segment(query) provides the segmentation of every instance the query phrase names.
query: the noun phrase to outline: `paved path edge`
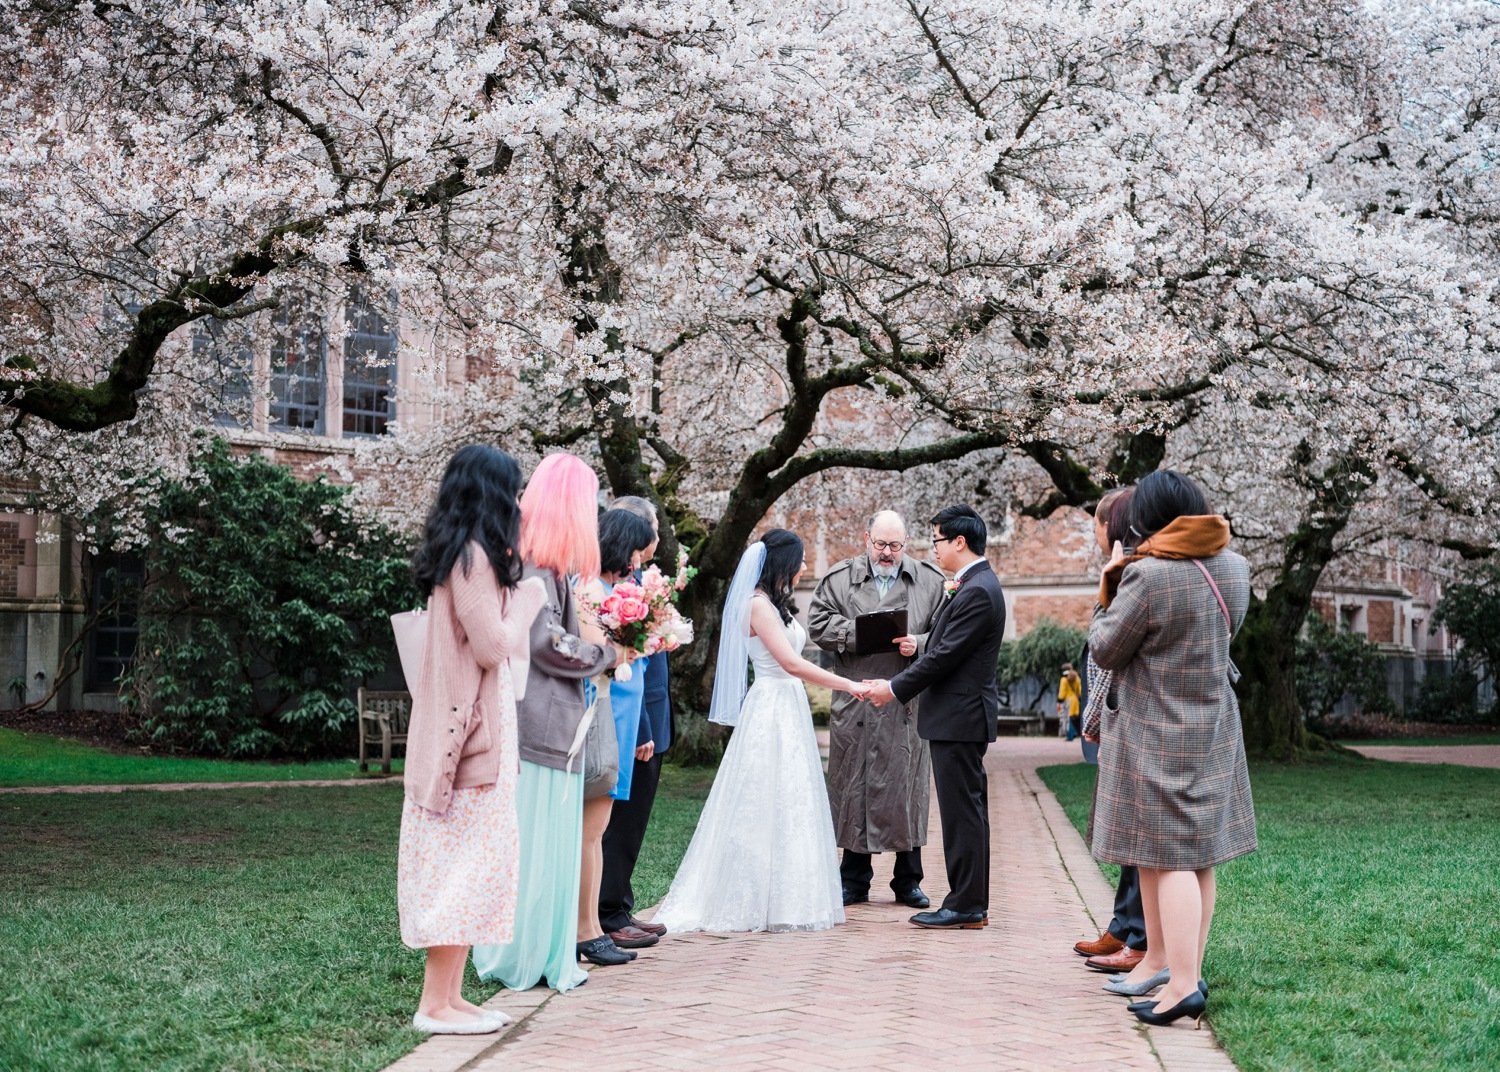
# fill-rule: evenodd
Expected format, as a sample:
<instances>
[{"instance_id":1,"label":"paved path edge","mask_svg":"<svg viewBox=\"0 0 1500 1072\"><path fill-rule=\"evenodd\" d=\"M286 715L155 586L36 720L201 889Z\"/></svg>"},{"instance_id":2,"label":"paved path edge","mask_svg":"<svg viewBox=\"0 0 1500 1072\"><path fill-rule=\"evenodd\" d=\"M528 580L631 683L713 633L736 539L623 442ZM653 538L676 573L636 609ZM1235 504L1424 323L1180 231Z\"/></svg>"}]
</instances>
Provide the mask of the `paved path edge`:
<instances>
[{"instance_id":1,"label":"paved path edge","mask_svg":"<svg viewBox=\"0 0 1500 1072\"><path fill-rule=\"evenodd\" d=\"M1035 768L1023 772L1023 781L1032 792L1064 867L1097 929L1102 932L1113 917L1114 890L1053 792L1044 784ZM1189 1031L1179 1027L1151 1028L1143 1024L1135 1028L1147 1038L1163 1072L1194 1072L1201 1069L1235 1067L1206 1018L1198 1031Z\"/></svg>"},{"instance_id":2,"label":"paved path edge","mask_svg":"<svg viewBox=\"0 0 1500 1072\"><path fill-rule=\"evenodd\" d=\"M110 783L106 784L0 787L0 795L95 794L119 793L136 791L169 792L205 790L356 787L369 786L401 786L403 782L400 774L389 777L334 779L215 782L149 783Z\"/></svg>"}]
</instances>

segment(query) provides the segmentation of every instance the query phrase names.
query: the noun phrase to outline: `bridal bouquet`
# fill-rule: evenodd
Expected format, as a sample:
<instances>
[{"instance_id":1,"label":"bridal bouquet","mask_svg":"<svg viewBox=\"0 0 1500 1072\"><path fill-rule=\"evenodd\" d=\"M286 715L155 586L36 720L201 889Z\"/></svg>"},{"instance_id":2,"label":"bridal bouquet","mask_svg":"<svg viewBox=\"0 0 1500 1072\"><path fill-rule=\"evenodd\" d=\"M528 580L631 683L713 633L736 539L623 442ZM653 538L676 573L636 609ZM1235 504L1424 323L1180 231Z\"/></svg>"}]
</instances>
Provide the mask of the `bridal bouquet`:
<instances>
[{"instance_id":1,"label":"bridal bouquet","mask_svg":"<svg viewBox=\"0 0 1500 1072\"><path fill-rule=\"evenodd\" d=\"M648 656L664 651L670 652L692 641L694 637L692 622L681 615L675 605L680 594L697 571L688 565L686 551L680 551L676 571L670 579L655 565L645 568L639 582L619 581L600 604L591 608L600 626L611 641ZM633 676L628 663L615 670L617 680L628 681Z\"/></svg>"}]
</instances>

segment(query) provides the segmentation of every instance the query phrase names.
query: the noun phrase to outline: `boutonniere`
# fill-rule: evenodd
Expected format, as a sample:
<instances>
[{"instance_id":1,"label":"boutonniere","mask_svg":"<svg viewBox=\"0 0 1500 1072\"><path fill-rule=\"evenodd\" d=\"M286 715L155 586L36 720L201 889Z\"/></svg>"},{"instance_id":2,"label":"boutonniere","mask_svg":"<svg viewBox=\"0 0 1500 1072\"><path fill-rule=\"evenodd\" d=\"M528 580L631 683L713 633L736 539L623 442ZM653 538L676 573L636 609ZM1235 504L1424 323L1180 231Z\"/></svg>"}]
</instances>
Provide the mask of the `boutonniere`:
<instances>
[{"instance_id":1,"label":"boutonniere","mask_svg":"<svg viewBox=\"0 0 1500 1072\"><path fill-rule=\"evenodd\" d=\"M944 590L946 598L951 598L961 585L961 582L955 579L950 579L944 581Z\"/></svg>"}]
</instances>

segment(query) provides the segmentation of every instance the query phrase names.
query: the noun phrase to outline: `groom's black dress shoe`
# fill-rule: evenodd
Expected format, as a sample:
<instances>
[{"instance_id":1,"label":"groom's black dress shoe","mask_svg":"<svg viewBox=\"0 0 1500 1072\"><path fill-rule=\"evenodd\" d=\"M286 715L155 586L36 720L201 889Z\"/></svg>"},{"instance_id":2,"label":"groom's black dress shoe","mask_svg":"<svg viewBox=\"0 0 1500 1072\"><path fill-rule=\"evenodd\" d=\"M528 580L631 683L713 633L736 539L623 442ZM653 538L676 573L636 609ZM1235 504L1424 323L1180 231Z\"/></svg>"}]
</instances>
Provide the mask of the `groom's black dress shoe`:
<instances>
[{"instance_id":1,"label":"groom's black dress shoe","mask_svg":"<svg viewBox=\"0 0 1500 1072\"><path fill-rule=\"evenodd\" d=\"M861 892L852 890L845 886L842 890L842 902L844 906L848 906L857 904L868 903L869 899L868 890Z\"/></svg>"},{"instance_id":2,"label":"groom's black dress shoe","mask_svg":"<svg viewBox=\"0 0 1500 1072\"><path fill-rule=\"evenodd\" d=\"M910 922L919 927L933 929L979 929L988 926L987 913L963 913L943 908L934 911L920 912L910 917Z\"/></svg>"},{"instance_id":3,"label":"groom's black dress shoe","mask_svg":"<svg viewBox=\"0 0 1500 1072\"><path fill-rule=\"evenodd\" d=\"M925 909L930 906L930 899L919 887L915 886L905 891L895 891L896 901L912 908Z\"/></svg>"}]
</instances>

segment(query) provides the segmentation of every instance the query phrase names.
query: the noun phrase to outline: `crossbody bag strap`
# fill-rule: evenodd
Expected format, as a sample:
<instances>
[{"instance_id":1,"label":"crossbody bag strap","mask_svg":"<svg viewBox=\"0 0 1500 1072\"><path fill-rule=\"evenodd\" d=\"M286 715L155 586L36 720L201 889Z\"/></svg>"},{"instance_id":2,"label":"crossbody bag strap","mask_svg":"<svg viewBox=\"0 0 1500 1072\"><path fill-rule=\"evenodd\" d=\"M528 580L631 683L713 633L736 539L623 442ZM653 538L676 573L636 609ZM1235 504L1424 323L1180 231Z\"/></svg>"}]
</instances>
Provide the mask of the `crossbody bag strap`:
<instances>
[{"instance_id":1,"label":"crossbody bag strap","mask_svg":"<svg viewBox=\"0 0 1500 1072\"><path fill-rule=\"evenodd\" d=\"M1209 585L1224 616L1230 635L1234 635L1231 615L1216 583L1200 559L1191 559L1193 563L1202 574Z\"/></svg>"}]
</instances>

